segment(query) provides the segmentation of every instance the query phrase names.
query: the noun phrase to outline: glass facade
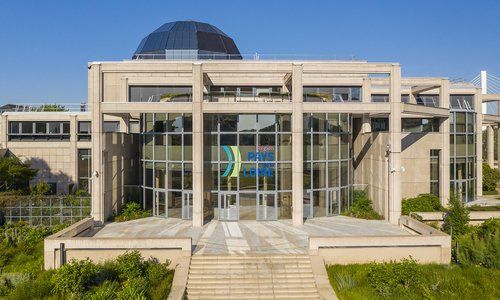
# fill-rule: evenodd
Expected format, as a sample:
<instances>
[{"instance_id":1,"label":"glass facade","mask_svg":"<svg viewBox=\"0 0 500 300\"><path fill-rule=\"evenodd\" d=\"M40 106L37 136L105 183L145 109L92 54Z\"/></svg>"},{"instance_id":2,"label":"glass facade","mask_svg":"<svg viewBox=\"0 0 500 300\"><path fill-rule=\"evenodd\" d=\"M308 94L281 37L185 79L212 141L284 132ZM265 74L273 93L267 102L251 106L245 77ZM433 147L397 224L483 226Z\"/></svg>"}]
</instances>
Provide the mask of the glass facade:
<instances>
[{"instance_id":1,"label":"glass facade","mask_svg":"<svg viewBox=\"0 0 500 300\"><path fill-rule=\"evenodd\" d=\"M204 114L204 212L205 218L213 218L221 220L263 220L290 219L292 207L292 169L291 114Z\"/></svg>"},{"instance_id":2,"label":"glass facade","mask_svg":"<svg viewBox=\"0 0 500 300\"><path fill-rule=\"evenodd\" d=\"M342 113L323 113L319 114L304 114L304 181L304 218L335 215L348 209L350 204L350 186L352 179L351 142L351 115Z\"/></svg>"},{"instance_id":3,"label":"glass facade","mask_svg":"<svg viewBox=\"0 0 500 300\"><path fill-rule=\"evenodd\" d=\"M144 209L154 211L152 215L188 219L192 219L192 121L191 114L169 113L147 113L141 115L141 156L142 174L143 204Z\"/></svg>"},{"instance_id":4,"label":"glass facade","mask_svg":"<svg viewBox=\"0 0 500 300\"><path fill-rule=\"evenodd\" d=\"M78 185L78 189L90 193L91 184L90 184L92 165L91 149L78 149Z\"/></svg>"},{"instance_id":5,"label":"glass facade","mask_svg":"<svg viewBox=\"0 0 500 300\"><path fill-rule=\"evenodd\" d=\"M129 102L192 102L192 87L188 86L129 86Z\"/></svg>"},{"instance_id":6,"label":"glass facade","mask_svg":"<svg viewBox=\"0 0 500 300\"><path fill-rule=\"evenodd\" d=\"M70 139L70 122L64 121L9 121L9 130L8 135L9 141L66 141Z\"/></svg>"},{"instance_id":7,"label":"glass facade","mask_svg":"<svg viewBox=\"0 0 500 300\"><path fill-rule=\"evenodd\" d=\"M474 201L476 193L476 113L469 111L457 111L452 110L450 113L450 192L455 195L464 202Z\"/></svg>"},{"instance_id":8,"label":"glass facade","mask_svg":"<svg viewBox=\"0 0 500 300\"><path fill-rule=\"evenodd\" d=\"M361 87L335 87L331 86L317 87L307 87L307 86L303 88L304 98L303 102L357 102L361 101Z\"/></svg>"},{"instance_id":9,"label":"glass facade","mask_svg":"<svg viewBox=\"0 0 500 300\"><path fill-rule=\"evenodd\" d=\"M439 132L439 119L437 118L405 118L401 120L402 122L402 132Z\"/></svg>"}]
</instances>

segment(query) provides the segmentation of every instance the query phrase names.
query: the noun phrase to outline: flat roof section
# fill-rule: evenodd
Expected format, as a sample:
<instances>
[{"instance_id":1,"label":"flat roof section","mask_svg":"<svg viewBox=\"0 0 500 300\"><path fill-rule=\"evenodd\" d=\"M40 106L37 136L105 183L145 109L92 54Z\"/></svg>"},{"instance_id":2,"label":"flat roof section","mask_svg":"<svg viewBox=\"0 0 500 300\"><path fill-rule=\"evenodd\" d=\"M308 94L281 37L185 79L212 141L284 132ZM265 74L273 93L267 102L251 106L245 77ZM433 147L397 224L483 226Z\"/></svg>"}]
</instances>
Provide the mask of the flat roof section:
<instances>
[{"instance_id":1,"label":"flat roof section","mask_svg":"<svg viewBox=\"0 0 500 300\"><path fill-rule=\"evenodd\" d=\"M109 223L93 234L93 237L113 237L117 238L152 237L191 237L193 245L193 254L219 255L230 254L308 254L309 237L373 236L408 236L412 234L398 226L394 225L382 220L368 220L358 219L342 216L334 216L306 220L303 226L292 226L292 220L266 221L248 221L228 222L212 221L199 228L192 227L192 221L167 218L151 217L132 221L117 223Z\"/></svg>"}]
</instances>

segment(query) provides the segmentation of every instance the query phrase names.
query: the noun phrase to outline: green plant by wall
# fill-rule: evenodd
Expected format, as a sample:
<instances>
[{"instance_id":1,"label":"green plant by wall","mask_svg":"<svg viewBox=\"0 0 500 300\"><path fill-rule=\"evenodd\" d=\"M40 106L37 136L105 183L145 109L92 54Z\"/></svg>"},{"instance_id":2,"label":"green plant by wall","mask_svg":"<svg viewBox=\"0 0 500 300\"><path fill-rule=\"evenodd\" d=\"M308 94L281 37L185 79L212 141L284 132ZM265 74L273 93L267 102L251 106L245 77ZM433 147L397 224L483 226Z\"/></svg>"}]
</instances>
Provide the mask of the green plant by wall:
<instances>
[{"instance_id":1,"label":"green plant by wall","mask_svg":"<svg viewBox=\"0 0 500 300\"><path fill-rule=\"evenodd\" d=\"M140 204L139 204L135 202L129 202L125 204L124 203L121 213L114 217L116 222L121 222L128 221L151 216L151 212L142 210Z\"/></svg>"},{"instance_id":2,"label":"green plant by wall","mask_svg":"<svg viewBox=\"0 0 500 300\"><path fill-rule=\"evenodd\" d=\"M421 194L416 197L402 200L402 215L408 215L412 212L426 212L443 211L443 208L441 204L440 200L436 195L432 194Z\"/></svg>"},{"instance_id":3,"label":"green plant by wall","mask_svg":"<svg viewBox=\"0 0 500 300\"><path fill-rule=\"evenodd\" d=\"M500 269L500 218L492 218L487 220L477 227L473 227L470 232L458 237L456 241L457 246L455 250L456 254L456 259L459 264L470 266L470 265L481 266L488 268Z\"/></svg>"},{"instance_id":4,"label":"green plant by wall","mask_svg":"<svg viewBox=\"0 0 500 300\"><path fill-rule=\"evenodd\" d=\"M383 219L383 216L379 215L373 208L371 199L370 199L365 191L355 190L353 193L353 200L349 210L343 213L345 215L357 218L366 219Z\"/></svg>"},{"instance_id":5,"label":"green plant by wall","mask_svg":"<svg viewBox=\"0 0 500 300\"><path fill-rule=\"evenodd\" d=\"M37 173L37 170L31 168L30 165L21 161L16 157L0 157L0 192L8 191L14 189L24 189L28 186L28 182L34 178Z\"/></svg>"},{"instance_id":6,"label":"green plant by wall","mask_svg":"<svg viewBox=\"0 0 500 300\"><path fill-rule=\"evenodd\" d=\"M496 169L491 168L487 163L483 163L482 167L483 171L483 191L491 192L496 190L498 183L500 180L500 171Z\"/></svg>"},{"instance_id":7,"label":"green plant by wall","mask_svg":"<svg viewBox=\"0 0 500 300\"><path fill-rule=\"evenodd\" d=\"M468 226L470 220L469 215L469 211L457 197L453 195L450 198L449 205L443 221L443 230L447 233L451 235L453 239L469 231L469 224Z\"/></svg>"},{"instance_id":8,"label":"green plant by wall","mask_svg":"<svg viewBox=\"0 0 500 300\"><path fill-rule=\"evenodd\" d=\"M33 195L41 196L42 195L47 195L49 194L51 190L51 186L47 183L43 181L38 181L36 184L30 187L30 193Z\"/></svg>"},{"instance_id":9,"label":"green plant by wall","mask_svg":"<svg viewBox=\"0 0 500 300\"><path fill-rule=\"evenodd\" d=\"M410 258L411 259L404 259L400 262L387 263L383 264L374 264L370 266L367 276L372 287L382 296L389 296L403 292L410 289L416 289L422 285L422 275L416 261Z\"/></svg>"}]
</instances>

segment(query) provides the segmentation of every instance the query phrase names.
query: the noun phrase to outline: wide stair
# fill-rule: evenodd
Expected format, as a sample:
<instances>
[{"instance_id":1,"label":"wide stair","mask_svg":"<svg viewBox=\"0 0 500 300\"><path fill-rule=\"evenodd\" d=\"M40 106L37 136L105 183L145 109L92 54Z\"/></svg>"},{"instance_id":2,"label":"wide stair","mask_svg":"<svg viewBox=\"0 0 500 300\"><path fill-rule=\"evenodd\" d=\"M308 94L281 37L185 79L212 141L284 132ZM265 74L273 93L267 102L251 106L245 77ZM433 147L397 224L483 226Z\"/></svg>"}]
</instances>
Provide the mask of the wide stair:
<instances>
[{"instance_id":1,"label":"wide stair","mask_svg":"<svg viewBox=\"0 0 500 300\"><path fill-rule=\"evenodd\" d=\"M187 285L187 299L194 299L320 299L313 272L309 255L288 255L256 256L248 255L242 256L232 255L222 256L194 255L191 261Z\"/></svg>"}]
</instances>

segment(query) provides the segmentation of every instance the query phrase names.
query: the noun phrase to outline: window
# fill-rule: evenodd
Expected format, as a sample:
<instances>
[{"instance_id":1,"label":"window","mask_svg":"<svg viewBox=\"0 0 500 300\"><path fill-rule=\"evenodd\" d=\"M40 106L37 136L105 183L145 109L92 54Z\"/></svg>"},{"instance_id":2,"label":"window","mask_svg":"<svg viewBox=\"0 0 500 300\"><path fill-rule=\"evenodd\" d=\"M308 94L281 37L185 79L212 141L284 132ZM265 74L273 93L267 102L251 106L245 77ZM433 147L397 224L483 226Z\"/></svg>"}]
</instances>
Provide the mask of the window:
<instances>
[{"instance_id":1,"label":"window","mask_svg":"<svg viewBox=\"0 0 500 300\"><path fill-rule=\"evenodd\" d=\"M189 86L129 86L129 102L192 102L192 88Z\"/></svg>"},{"instance_id":2,"label":"window","mask_svg":"<svg viewBox=\"0 0 500 300\"><path fill-rule=\"evenodd\" d=\"M402 119L402 132L439 132L439 119L437 118L404 118L406 119Z\"/></svg>"},{"instance_id":3,"label":"window","mask_svg":"<svg viewBox=\"0 0 500 300\"><path fill-rule=\"evenodd\" d=\"M389 131L389 119L387 118L372 118L371 121L372 132L385 132Z\"/></svg>"},{"instance_id":4,"label":"window","mask_svg":"<svg viewBox=\"0 0 500 300\"><path fill-rule=\"evenodd\" d=\"M439 107L440 102L439 95L420 95L416 96L416 103L420 105L435 107Z\"/></svg>"},{"instance_id":5,"label":"window","mask_svg":"<svg viewBox=\"0 0 500 300\"><path fill-rule=\"evenodd\" d=\"M70 122L53 121L43 122L26 121L20 122L13 121L9 123L9 133L8 133L10 141L34 141L69 140L70 136Z\"/></svg>"},{"instance_id":6,"label":"window","mask_svg":"<svg viewBox=\"0 0 500 300\"><path fill-rule=\"evenodd\" d=\"M431 193L439 197L439 173L440 169L439 165L440 155L440 150L436 149L431 149L430 152L430 193Z\"/></svg>"},{"instance_id":7,"label":"window","mask_svg":"<svg viewBox=\"0 0 500 300\"><path fill-rule=\"evenodd\" d=\"M78 124L78 141L90 141L91 139L91 122L89 121L79 121Z\"/></svg>"},{"instance_id":8,"label":"window","mask_svg":"<svg viewBox=\"0 0 500 300\"><path fill-rule=\"evenodd\" d=\"M103 125L103 132L107 133L118 132L120 131L120 122L118 121L105 121Z\"/></svg>"},{"instance_id":9,"label":"window","mask_svg":"<svg viewBox=\"0 0 500 300\"><path fill-rule=\"evenodd\" d=\"M474 95L450 95L450 104L451 108L456 109L473 110L474 108Z\"/></svg>"},{"instance_id":10,"label":"window","mask_svg":"<svg viewBox=\"0 0 500 300\"><path fill-rule=\"evenodd\" d=\"M92 164L91 157L91 149L78 149L78 165L77 163L78 171L77 169L78 175L78 189L82 190L90 194L90 187L91 169L92 171L91 162Z\"/></svg>"},{"instance_id":11,"label":"window","mask_svg":"<svg viewBox=\"0 0 500 300\"><path fill-rule=\"evenodd\" d=\"M344 102L361 101L361 87L333 87L303 87L304 97L304 102Z\"/></svg>"},{"instance_id":12,"label":"window","mask_svg":"<svg viewBox=\"0 0 500 300\"><path fill-rule=\"evenodd\" d=\"M372 94L371 97L371 101L374 102L389 102L389 95L387 94Z\"/></svg>"}]
</instances>

